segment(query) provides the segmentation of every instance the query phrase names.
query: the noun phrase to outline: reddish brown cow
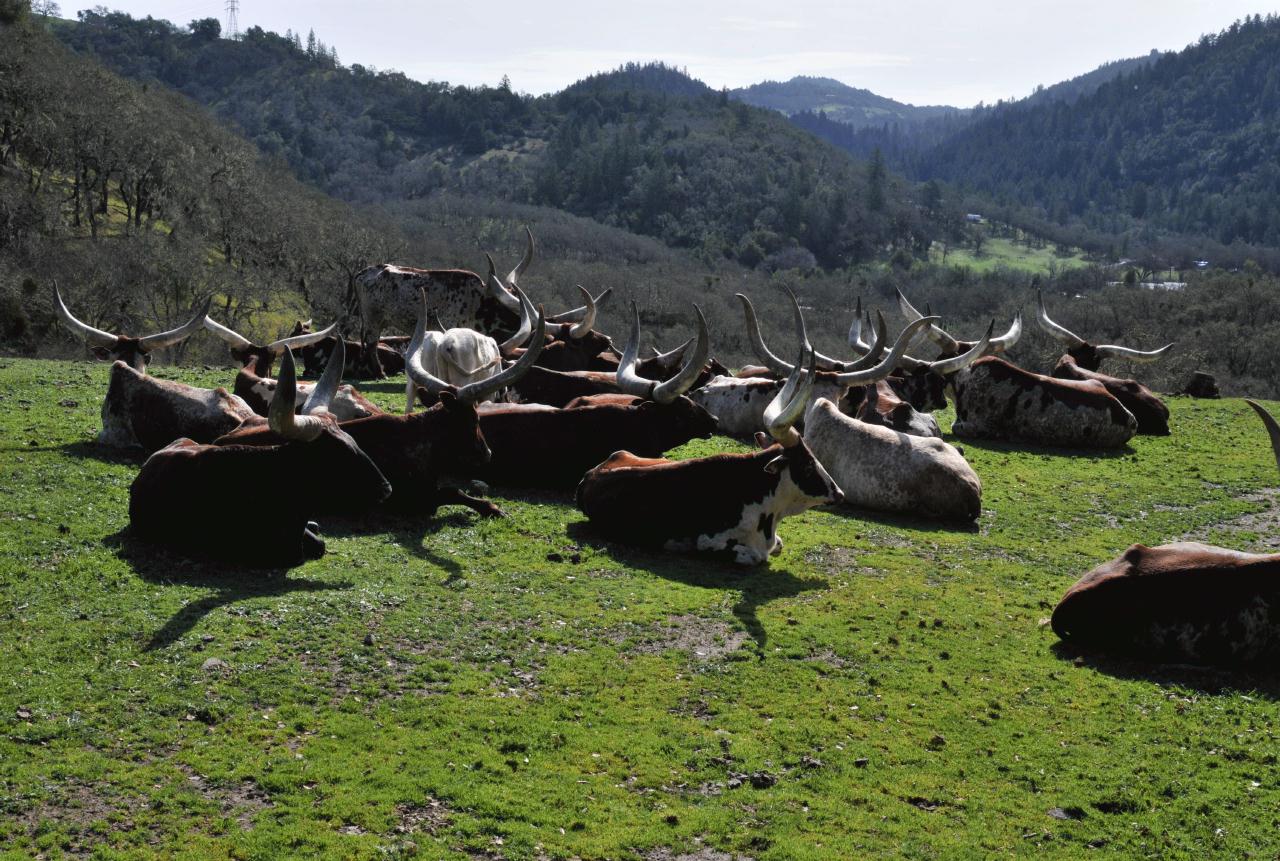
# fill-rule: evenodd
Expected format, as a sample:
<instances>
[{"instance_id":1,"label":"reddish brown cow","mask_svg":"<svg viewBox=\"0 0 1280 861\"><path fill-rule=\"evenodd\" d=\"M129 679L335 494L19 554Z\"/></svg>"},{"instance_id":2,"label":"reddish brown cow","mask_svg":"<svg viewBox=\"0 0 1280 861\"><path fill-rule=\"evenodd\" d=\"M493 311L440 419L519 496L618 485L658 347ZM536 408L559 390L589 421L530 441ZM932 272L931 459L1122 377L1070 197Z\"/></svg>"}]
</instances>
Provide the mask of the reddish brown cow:
<instances>
[{"instance_id":1,"label":"reddish brown cow","mask_svg":"<svg viewBox=\"0 0 1280 861\"><path fill-rule=\"evenodd\" d=\"M709 438L716 428L715 417L683 396L706 362L710 342L700 311L698 343L693 354L674 377L660 383L635 376L635 354L640 337L637 317L619 375L622 393L644 399L629 403L607 402L574 409L560 409L534 404L488 404L480 410L480 423L494 455L484 474L491 483L553 487L573 487L585 471L624 447L643 455L659 455L694 438Z\"/></svg>"},{"instance_id":2,"label":"reddish brown cow","mask_svg":"<svg viewBox=\"0 0 1280 861\"><path fill-rule=\"evenodd\" d=\"M1132 379L1122 379L1097 372L1101 361L1109 357L1120 358L1135 362L1152 362L1172 349L1173 343L1154 351L1140 351L1113 345L1092 345L1054 321L1047 314L1042 294L1038 294L1038 320L1042 328L1052 337L1064 343L1068 350L1059 360L1053 372L1053 377L1074 380L1093 380L1100 383L1136 417L1139 434L1169 435L1169 410L1162 400L1146 387Z\"/></svg>"},{"instance_id":3,"label":"reddish brown cow","mask_svg":"<svg viewBox=\"0 0 1280 861\"><path fill-rule=\"evenodd\" d=\"M130 488L130 530L138 537L185 555L205 556L250 567L287 567L322 556L325 548L312 519L337 490L351 504L373 505L386 497L392 488L373 462L319 405L316 415L295 416L296 380L293 358L286 350L282 360L280 387L268 422L281 441L267 446L201 445L190 439L179 439L149 457ZM264 487L275 493L272 516L251 523L246 520L246 502Z\"/></svg>"},{"instance_id":4,"label":"reddish brown cow","mask_svg":"<svg viewBox=\"0 0 1280 861\"><path fill-rule=\"evenodd\" d=\"M1066 642L1086 650L1141 660L1217 665L1258 664L1271 668L1280 657L1280 554L1251 554L1195 543L1183 542L1152 547L1135 544L1122 555L1089 572L1067 591L1052 615L1053 630ZM1247 401L1264 421L1280 466L1280 426L1259 404Z\"/></svg>"},{"instance_id":5,"label":"reddish brown cow","mask_svg":"<svg viewBox=\"0 0 1280 861\"><path fill-rule=\"evenodd\" d=\"M86 341L98 358L124 362L139 373L144 373L154 351L174 346L201 329L211 301L206 299L202 309L186 323L175 329L139 338L118 335L90 326L74 317L63 302L56 280L53 285L53 297L55 308L63 323L75 334Z\"/></svg>"}]
</instances>

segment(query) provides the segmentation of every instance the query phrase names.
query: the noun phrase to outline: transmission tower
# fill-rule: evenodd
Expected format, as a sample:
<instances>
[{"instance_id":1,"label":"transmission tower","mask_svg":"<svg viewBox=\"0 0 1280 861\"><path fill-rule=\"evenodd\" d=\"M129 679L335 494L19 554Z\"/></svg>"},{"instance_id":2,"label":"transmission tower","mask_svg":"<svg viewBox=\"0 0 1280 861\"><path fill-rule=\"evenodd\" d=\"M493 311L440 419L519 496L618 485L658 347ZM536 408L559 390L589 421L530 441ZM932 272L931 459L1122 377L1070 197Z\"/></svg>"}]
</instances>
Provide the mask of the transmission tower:
<instances>
[{"instance_id":1,"label":"transmission tower","mask_svg":"<svg viewBox=\"0 0 1280 861\"><path fill-rule=\"evenodd\" d=\"M238 26L238 14L239 0L226 0L227 32L227 37L233 40L238 40L240 36Z\"/></svg>"}]
</instances>

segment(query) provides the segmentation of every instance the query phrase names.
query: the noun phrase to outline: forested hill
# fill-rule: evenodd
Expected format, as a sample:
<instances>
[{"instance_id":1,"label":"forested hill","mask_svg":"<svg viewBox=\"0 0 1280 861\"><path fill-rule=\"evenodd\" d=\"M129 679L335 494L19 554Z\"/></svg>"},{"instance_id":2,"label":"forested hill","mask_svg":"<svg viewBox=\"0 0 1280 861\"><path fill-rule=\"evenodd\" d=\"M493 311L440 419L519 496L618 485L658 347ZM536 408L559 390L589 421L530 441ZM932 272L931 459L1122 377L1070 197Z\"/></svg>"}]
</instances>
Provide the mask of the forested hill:
<instances>
[{"instance_id":1,"label":"forested hill","mask_svg":"<svg viewBox=\"0 0 1280 861\"><path fill-rule=\"evenodd\" d=\"M1010 104L992 112L921 155L914 169L919 178L936 178L966 185L1009 203L1038 207L1056 221L1078 220L1114 234L1140 224L1180 234L1209 236L1221 242L1280 246L1280 18L1255 16L1109 83L1071 103Z\"/></svg>"},{"instance_id":2,"label":"forested hill","mask_svg":"<svg viewBox=\"0 0 1280 861\"><path fill-rule=\"evenodd\" d=\"M470 88L412 81L400 73L342 66L326 46L250 28L238 42L219 38L217 20L205 19L188 27L92 10L56 28L64 43L135 79L163 82L209 106L267 153L283 158L300 177L345 200L370 202L421 197L442 191L549 206L660 239L670 246L769 268L835 267L891 255L921 256L940 229L912 199L909 186L877 164L867 165L793 127L778 113L735 102L663 64L633 65L583 81L553 96L535 98L515 93L507 86Z\"/></svg>"},{"instance_id":3,"label":"forested hill","mask_svg":"<svg viewBox=\"0 0 1280 861\"><path fill-rule=\"evenodd\" d=\"M789 116L802 112L823 113L831 120L856 128L868 126L881 126L887 123L910 124L935 117L966 114L965 110L948 106L917 106L899 102L864 89L852 87L834 79L808 76L797 76L785 82L768 81L730 91L731 97L756 106L773 109Z\"/></svg>"}]
</instances>

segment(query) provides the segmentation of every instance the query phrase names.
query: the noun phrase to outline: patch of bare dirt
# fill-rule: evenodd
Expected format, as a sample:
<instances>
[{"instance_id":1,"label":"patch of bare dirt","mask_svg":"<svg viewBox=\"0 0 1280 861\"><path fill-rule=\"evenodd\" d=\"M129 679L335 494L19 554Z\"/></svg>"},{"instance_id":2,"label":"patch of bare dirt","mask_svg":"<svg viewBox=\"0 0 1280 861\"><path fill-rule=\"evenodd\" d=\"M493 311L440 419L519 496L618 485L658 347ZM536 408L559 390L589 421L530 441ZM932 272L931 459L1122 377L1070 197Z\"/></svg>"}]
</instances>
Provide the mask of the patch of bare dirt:
<instances>
[{"instance_id":1,"label":"patch of bare dirt","mask_svg":"<svg viewBox=\"0 0 1280 861\"><path fill-rule=\"evenodd\" d=\"M397 806L399 821L395 829L396 833L405 834L425 833L433 836L449 824L452 812L450 808L442 802L433 798L427 798L422 804L402 804Z\"/></svg>"},{"instance_id":2,"label":"patch of bare dirt","mask_svg":"<svg viewBox=\"0 0 1280 861\"><path fill-rule=\"evenodd\" d=\"M60 787L56 797L42 802L24 813L18 814L17 818L29 835L33 835L43 822L49 822L77 836L61 848L69 854L77 856L92 854L95 844L100 843L102 830L94 827L94 823L110 820L115 812L129 810L133 807L123 800L110 798L99 788L79 782L72 782ZM127 820L109 825L109 830L132 831L133 823Z\"/></svg>"},{"instance_id":3,"label":"patch of bare dirt","mask_svg":"<svg viewBox=\"0 0 1280 861\"><path fill-rule=\"evenodd\" d=\"M732 854L708 847L689 852L682 852L665 848L654 849L647 852L642 856L645 861L754 861L747 856Z\"/></svg>"},{"instance_id":4,"label":"patch of bare dirt","mask_svg":"<svg viewBox=\"0 0 1280 861\"><path fill-rule=\"evenodd\" d=\"M1246 546L1239 548L1259 552L1280 552L1280 488L1270 488L1265 490L1239 497L1243 501L1265 506L1261 511L1244 514L1232 519L1194 530L1182 536L1179 540L1190 541L1209 541L1215 533L1225 532L1231 534L1256 533L1258 537L1249 541Z\"/></svg>"},{"instance_id":5,"label":"patch of bare dirt","mask_svg":"<svg viewBox=\"0 0 1280 861\"><path fill-rule=\"evenodd\" d=\"M828 573L833 575L842 574L853 574L861 576L876 578L882 578L886 575L882 570L860 564L860 558L865 552L851 547L839 546L825 548L817 553L812 561Z\"/></svg>"},{"instance_id":6,"label":"patch of bare dirt","mask_svg":"<svg viewBox=\"0 0 1280 861\"><path fill-rule=\"evenodd\" d=\"M689 614L668 617L667 623L647 626L625 625L608 633L605 638L616 644L633 639L637 641L629 648L638 654L659 654L672 650L684 651L691 659L701 662L719 659L738 650L749 639L749 635L723 621L703 618Z\"/></svg>"},{"instance_id":7,"label":"patch of bare dirt","mask_svg":"<svg viewBox=\"0 0 1280 861\"><path fill-rule=\"evenodd\" d=\"M206 799L218 805L223 816L235 818L242 831L253 830L255 817L263 810L275 806L268 794L255 781L247 780L231 784L216 784L188 767L180 765L179 768L187 777L188 784Z\"/></svg>"}]
</instances>

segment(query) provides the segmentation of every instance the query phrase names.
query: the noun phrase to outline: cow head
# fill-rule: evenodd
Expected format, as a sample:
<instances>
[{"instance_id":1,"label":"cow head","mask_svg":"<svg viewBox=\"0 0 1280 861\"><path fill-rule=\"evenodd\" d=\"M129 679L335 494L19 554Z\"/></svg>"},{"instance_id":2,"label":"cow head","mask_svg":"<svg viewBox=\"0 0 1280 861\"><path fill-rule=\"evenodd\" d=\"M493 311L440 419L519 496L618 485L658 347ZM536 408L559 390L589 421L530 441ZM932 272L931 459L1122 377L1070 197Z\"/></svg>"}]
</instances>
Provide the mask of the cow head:
<instances>
[{"instance_id":1,"label":"cow head","mask_svg":"<svg viewBox=\"0 0 1280 861\"><path fill-rule=\"evenodd\" d=\"M698 323L698 332L693 352L683 366L668 379L656 381L642 377L637 372L640 332L638 309L632 302L632 324L616 376L619 390L625 394L644 399L641 410L660 411L667 421L661 431L683 440L695 437L708 439L714 432L718 421L706 409L683 396L693 385L701 375L709 353L709 335L705 319L699 307L694 305Z\"/></svg>"},{"instance_id":2,"label":"cow head","mask_svg":"<svg viewBox=\"0 0 1280 861\"><path fill-rule=\"evenodd\" d=\"M255 373L264 377L270 377L273 363L285 350L299 349L304 351L304 363L307 362L307 350L334 333L337 327L336 323L318 332L310 332L310 321L295 323L295 334L263 345L256 344L233 330L217 322L206 314L203 319L204 327L227 343L232 357L246 368L252 361L256 361Z\"/></svg>"},{"instance_id":3,"label":"cow head","mask_svg":"<svg viewBox=\"0 0 1280 861\"><path fill-rule=\"evenodd\" d=\"M1090 371L1097 371L1103 359L1111 357L1136 362L1151 362L1163 356L1173 347L1172 343L1153 351L1142 351L1115 345L1093 345L1054 321L1048 316L1042 293L1038 292L1038 312L1037 319L1042 329L1050 336L1064 344L1067 353L1072 356L1080 367Z\"/></svg>"},{"instance_id":4,"label":"cow head","mask_svg":"<svg viewBox=\"0 0 1280 861\"><path fill-rule=\"evenodd\" d=\"M199 330L210 306L211 298L205 301L203 309L182 326L171 330L139 338L115 335L82 322L71 314L63 301L56 280L53 285L53 296L55 308L64 324L75 334L84 339L99 359L124 362L137 371L144 372L154 350L174 346Z\"/></svg>"}]
</instances>

